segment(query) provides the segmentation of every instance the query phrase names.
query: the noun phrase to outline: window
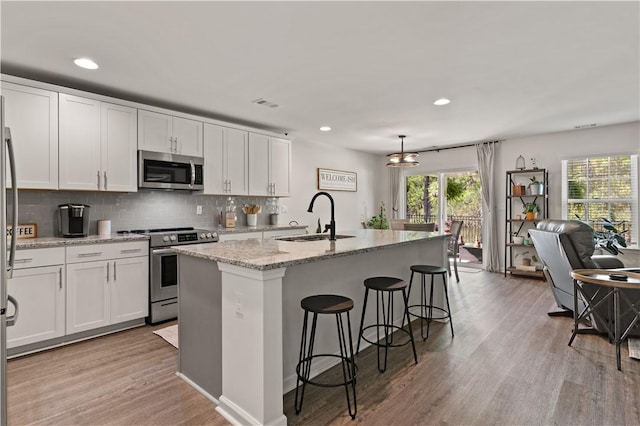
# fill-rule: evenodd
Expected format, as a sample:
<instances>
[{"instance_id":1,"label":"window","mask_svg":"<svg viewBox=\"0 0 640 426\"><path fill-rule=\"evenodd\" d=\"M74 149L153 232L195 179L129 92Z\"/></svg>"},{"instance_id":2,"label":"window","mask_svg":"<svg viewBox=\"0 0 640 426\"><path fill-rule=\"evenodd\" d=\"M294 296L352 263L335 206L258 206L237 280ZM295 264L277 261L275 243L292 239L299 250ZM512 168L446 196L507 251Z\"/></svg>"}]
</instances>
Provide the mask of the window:
<instances>
[{"instance_id":1,"label":"window","mask_svg":"<svg viewBox=\"0 0 640 426\"><path fill-rule=\"evenodd\" d=\"M595 157L579 159L563 160L562 165L563 182L562 193L564 219L574 219L579 218L588 223L595 229L602 229L603 217L615 223L619 231L626 230L625 234L628 244L638 244L638 176L637 169L638 155L621 155L616 156Z\"/></svg>"}]
</instances>

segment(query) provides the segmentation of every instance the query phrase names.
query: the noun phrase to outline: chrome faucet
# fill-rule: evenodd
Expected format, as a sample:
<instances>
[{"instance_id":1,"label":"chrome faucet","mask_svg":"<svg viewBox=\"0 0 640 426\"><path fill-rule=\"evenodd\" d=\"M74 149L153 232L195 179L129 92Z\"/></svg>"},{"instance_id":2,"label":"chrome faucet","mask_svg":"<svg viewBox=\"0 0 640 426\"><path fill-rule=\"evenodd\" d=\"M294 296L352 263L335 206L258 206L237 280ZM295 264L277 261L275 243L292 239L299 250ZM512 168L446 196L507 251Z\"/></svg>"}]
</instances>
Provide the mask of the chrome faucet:
<instances>
[{"instance_id":1,"label":"chrome faucet","mask_svg":"<svg viewBox=\"0 0 640 426\"><path fill-rule=\"evenodd\" d=\"M313 210L314 202L318 196L323 195L329 198L331 205L331 215L330 224L325 225L325 233L328 229L330 232L330 236L329 240L334 241L336 240L335 218L334 213L334 201L330 194L326 192L317 192L313 197L310 203L307 211L311 213Z\"/></svg>"}]
</instances>

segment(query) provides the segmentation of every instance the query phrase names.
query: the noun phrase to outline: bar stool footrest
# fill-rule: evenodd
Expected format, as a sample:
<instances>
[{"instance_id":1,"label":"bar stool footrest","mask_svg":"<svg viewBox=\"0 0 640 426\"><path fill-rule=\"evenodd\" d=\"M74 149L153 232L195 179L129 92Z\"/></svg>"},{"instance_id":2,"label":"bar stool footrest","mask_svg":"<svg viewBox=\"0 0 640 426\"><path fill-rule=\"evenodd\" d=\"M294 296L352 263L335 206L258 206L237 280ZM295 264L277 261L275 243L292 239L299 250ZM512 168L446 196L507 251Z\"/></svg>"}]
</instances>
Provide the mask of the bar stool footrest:
<instances>
[{"instance_id":1,"label":"bar stool footrest","mask_svg":"<svg viewBox=\"0 0 640 426\"><path fill-rule=\"evenodd\" d=\"M405 345L411 343L411 336L409 332L405 329L399 326L393 325L389 325L385 326L384 324L374 324L365 327L362 329L361 338L365 341L373 345L381 347L400 347ZM389 343L385 344L378 341L375 342L370 340L364 336L364 331L370 328L377 328L375 327L386 328L384 327L390 328L404 332L410 339L401 343ZM385 341L384 340L384 335L381 340Z\"/></svg>"},{"instance_id":2,"label":"bar stool footrest","mask_svg":"<svg viewBox=\"0 0 640 426\"><path fill-rule=\"evenodd\" d=\"M304 358L301 362L296 365L296 373L300 381L312 385L322 387L336 387L348 385L354 383L358 373L358 367L356 363L347 357L333 354L315 354L309 357ZM345 382L331 383L322 383L307 379L299 373L302 366L316 358L336 358L347 364L349 373L353 367L354 375Z\"/></svg>"},{"instance_id":3,"label":"bar stool footrest","mask_svg":"<svg viewBox=\"0 0 640 426\"><path fill-rule=\"evenodd\" d=\"M451 317L450 313L445 309L436 306L426 305L421 305L411 305L407 308L409 308L409 314L414 317L423 319L427 321L432 320L441 320L450 319ZM431 317L431 318L419 315L411 312L411 308L415 308L418 307L424 307L427 311L431 307L432 310L437 310L445 314L439 317Z\"/></svg>"}]
</instances>

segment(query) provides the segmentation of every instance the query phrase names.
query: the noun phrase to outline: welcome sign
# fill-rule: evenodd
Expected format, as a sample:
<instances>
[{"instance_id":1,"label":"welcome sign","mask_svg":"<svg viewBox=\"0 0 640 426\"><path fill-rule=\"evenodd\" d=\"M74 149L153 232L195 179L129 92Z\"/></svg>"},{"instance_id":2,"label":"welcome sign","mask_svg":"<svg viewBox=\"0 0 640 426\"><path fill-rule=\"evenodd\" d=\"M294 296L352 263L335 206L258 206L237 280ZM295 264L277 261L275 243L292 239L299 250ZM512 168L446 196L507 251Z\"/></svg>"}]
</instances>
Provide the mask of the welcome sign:
<instances>
[{"instance_id":1,"label":"welcome sign","mask_svg":"<svg viewBox=\"0 0 640 426\"><path fill-rule=\"evenodd\" d=\"M317 169L318 175L318 190L350 191L357 192L357 174L354 172L341 171L328 169L319 168Z\"/></svg>"}]
</instances>

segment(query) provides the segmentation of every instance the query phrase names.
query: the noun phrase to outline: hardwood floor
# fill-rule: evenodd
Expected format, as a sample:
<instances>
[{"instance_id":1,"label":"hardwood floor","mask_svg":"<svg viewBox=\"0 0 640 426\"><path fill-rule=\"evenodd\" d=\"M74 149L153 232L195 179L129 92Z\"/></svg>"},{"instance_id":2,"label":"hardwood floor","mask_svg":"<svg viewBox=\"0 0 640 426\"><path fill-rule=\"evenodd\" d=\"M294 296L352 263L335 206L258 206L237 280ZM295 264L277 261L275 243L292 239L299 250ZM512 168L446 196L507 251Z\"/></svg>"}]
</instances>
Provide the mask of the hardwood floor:
<instances>
[{"instance_id":1,"label":"hardwood floor","mask_svg":"<svg viewBox=\"0 0 640 426\"><path fill-rule=\"evenodd\" d=\"M573 326L571 318L549 317L545 314L555 307L548 283L462 269L459 283L451 282L450 289L455 335L452 340L448 324L434 323L428 341L417 340L418 364L414 366L409 345L389 352L389 369L381 375L376 369L375 348L367 348L358 357L358 414L353 422L347 414L344 389L307 387L302 413L297 417L293 409L294 391L284 396L284 408L290 424L318 425L325 424L407 425L424 424L461 425L640 424L640 361L629 359L625 343L622 352L622 372L616 371L614 346L601 336L579 335L571 347L566 346ZM176 350L152 333L153 327L143 327L89 341L9 361L9 424L68 425L223 425L227 422L215 412L213 405L175 375ZM338 372L332 370L324 374L333 375Z\"/></svg>"}]
</instances>

